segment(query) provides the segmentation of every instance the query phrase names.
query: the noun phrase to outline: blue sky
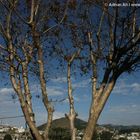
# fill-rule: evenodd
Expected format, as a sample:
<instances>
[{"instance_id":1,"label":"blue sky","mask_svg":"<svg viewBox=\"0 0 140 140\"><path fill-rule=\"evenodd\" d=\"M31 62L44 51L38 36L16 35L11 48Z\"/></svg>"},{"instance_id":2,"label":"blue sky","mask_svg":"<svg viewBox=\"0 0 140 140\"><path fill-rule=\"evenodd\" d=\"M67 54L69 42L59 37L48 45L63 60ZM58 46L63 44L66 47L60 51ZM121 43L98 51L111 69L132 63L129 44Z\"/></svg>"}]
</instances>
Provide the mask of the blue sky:
<instances>
[{"instance_id":1,"label":"blue sky","mask_svg":"<svg viewBox=\"0 0 140 140\"><path fill-rule=\"evenodd\" d=\"M140 76L139 72L134 73L136 74L129 75L125 74L119 78L113 91L109 99L106 104L104 109L98 121L99 124L106 124L129 125L140 125ZM78 77L78 79L76 79L72 78L73 83L72 83L74 90L73 95L74 93L75 109L78 114L78 117L86 121L88 119L91 96L90 78L86 77L81 77L83 78ZM47 84L47 90L50 98L54 100L58 99L56 100L66 99L62 102L55 102L54 105L55 110L54 114L53 119L58 119L56 118L64 117L64 114L69 112L69 108L67 96L67 88L66 79L65 75L59 75L57 79L55 78L51 78ZM4 81L8 81L8 77L1 77L5 74L3 72L0 76L1 83L0 84L0 118L2 118L11 116L18 116L22 115L22 112L19 104L18 99L13 100L11 96L14 94L13 88L12 88L10 84L6 85ZM33 111L34 109L37 125L38 125L42 124L46 122L47 114L47 113L42 103L41 98L36 98L36 97L40 92L40 88L36 80L31 79L30 84L33 102ZM19 118L11 119L0 119L0 124L9 124L15 126L25 126L25 121L23 117ZM71 45L66 41L68 47ZM3 43L3 42L0 37L0 42Z\"/></svg>"},{"instance_id":2,"label":"blue sky","mask_svg":"<svg viewBox=\"0 0 140 140\"><path fill-rule=\"evenodd\" d=\"M136 73L131 75L123 75L118 81L111 95L99 120L100 123L108 123L110 122L114 124L133 125L133 124L138 125L140 125L140 101L140 79L139 72Z\"/></svg>"},{"instance_id":3,"label":"blue sky","mask_svg":"<svg viewBox=\"0 0 140 140\"><path fill-rule=\"evenodd\" d=\"M125 74L119 78L115 87L98 121L99 124L109 124L136 125L140 125L140 77L139 72L137 72L131 75L129 75ZM86 120L87 120L88 116L88 111L90 103L91 96L90 95L91 91L90 90L90 79L85 77L81 79L76 81L73 77L72 79L73 83L75 106L76 112L78 112L79 118ZM69 111L68 102L68 100L66 99L67 93L66 77L62 76L61 76L57 78L58 79L52 78L48 83L47 88L49 95L49 97L53 99L53 100L58 99L62 100L61 99L65 98L66 100L58 103L58 102L54 103L55 108L54 119L62 117ZM19 104L17 100L18 99L12 100L11 95L15 93L14 92L10 85L4 86L4 82L1 82L0 87L0 92L1 96L0 101L0 118L10 116L17 116L22 114ZM34 110L36 114L36 120L38 125L41 124L46 121L47 114L43 105L40 98L39 99L35 97L40 91L39 85L34 81L33 83L33 80L31 84L30 82L31 90L31 91L33 95L33 100ZM20 126L24 126L25 123L24 118L17 118L15 119L10 119L0 120L2 124L8 124ZM2 77L0 81L3 81Z\"/></svg>"},{"instance_id":4,"label":"blue sky","mask_svg":"<svg viewBox=\"0 0 140 140\"><path fill-rule=\"evenodd\" d=\"M140 125L140 76L139 72L134 73L136 74L129 75L125 74L119 78L113 91L99 119L98 123L101 124L136 125ZM87 120L91 97L90 78L86 77L79 77L76 80L72 77L72 81L74 92L73 92L75 104L75 109L79 116L78 117L84 120ZM53 100L57 100L66 99L62 102L55 102L54 105L55 108L54 119L58 118L63 117L65 113L69 112L69 109L67 97L67 87L65 74L61 76L59 75L56 80L56 78L51 78L47 84L47 89L50 99L51 97ZM15 116L22 115L22 110L21 112L20 106L17 99L13 100L11 96L15 93L9 83L7 86L4 81L8 81L8 77L1 77L5 74L3 72L0 76L1 83L0 84L0 118L11 116ZM38 125L43 123L46 121L47 113L42 103L41 98L36 98L36 95L40 94L40 88L36 80L31 79L30 84L33 102L34 109L36 116L36 121ZM25 123L24 118L17 118L15 119L0 119L2 125L3 124L8 124L20 126L24 126ZM70 44L66 39L66 42L69 49ZM3 42L0 37L1 44ZM55 62L56 64L56 59L53 63ZM53 71L54 73L57 71Z\"/></svg>"}]
</instances>

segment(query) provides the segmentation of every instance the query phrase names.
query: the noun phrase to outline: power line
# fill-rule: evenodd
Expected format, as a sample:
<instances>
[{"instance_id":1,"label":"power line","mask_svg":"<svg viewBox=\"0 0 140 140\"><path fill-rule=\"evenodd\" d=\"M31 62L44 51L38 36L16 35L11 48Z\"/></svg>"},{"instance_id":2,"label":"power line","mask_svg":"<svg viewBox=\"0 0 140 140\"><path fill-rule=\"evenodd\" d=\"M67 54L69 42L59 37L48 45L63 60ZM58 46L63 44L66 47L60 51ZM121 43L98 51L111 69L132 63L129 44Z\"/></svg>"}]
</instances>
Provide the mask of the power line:
<instances>
[{"instance_id":1,"label":"power line","mask_svg":"<svg viewBox=\"0 0 140 140\"><path fill-rule=\"evenodd\" d=\"M23 115L18 115L20 116L16 116L4 117L0 117L0 120L4 119L8 119L21 118L25 116Z\"/></svg>"}]
</instances>

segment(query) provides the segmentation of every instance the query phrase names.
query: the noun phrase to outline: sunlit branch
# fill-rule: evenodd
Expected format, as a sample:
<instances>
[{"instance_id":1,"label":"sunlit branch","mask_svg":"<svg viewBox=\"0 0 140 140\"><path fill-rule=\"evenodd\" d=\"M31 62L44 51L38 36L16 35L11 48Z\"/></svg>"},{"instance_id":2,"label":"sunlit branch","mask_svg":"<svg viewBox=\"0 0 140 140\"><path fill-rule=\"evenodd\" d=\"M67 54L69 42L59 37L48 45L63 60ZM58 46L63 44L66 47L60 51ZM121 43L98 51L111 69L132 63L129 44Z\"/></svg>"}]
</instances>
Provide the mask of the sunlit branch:
<instances>
[{"instance_id":1,"label":"sunlit branch","mask_svg":"<svg viewBox=\"0 0 140 140\"><path fill-rule=\"evenodd\" d=\"M31 24L33 22L35 10L35 1L33 0L31 0L31 10L30 19L28 23L29 24Z\"/></svg>"},{"instance_id":2,"label":"sunlit branch","mask_svg":"<svg viewBox=\"0 0 140 140\"><path fill-rule=\"evenodd\" d=\"M60 21L56 24L47 29L43 32L44 34L51 30L52 29L60 25L64 20L67 13L69 1L71 0L67 0L66 6L63 16Z\"/></svg>"}]
</instances>

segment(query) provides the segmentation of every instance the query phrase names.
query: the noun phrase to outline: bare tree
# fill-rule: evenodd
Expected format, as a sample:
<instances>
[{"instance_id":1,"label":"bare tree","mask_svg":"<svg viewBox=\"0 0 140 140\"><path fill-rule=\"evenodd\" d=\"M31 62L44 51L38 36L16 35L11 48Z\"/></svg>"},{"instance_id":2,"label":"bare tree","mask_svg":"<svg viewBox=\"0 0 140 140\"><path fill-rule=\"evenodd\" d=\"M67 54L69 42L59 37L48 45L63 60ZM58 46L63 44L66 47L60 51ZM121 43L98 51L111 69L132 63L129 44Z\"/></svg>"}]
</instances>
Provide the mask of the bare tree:
<instances>
[{"instance_id":1,"label":"bare tree","mask_svg":"<svg viewBox=\"0 0 140 140\"><path fill-rule=\"evenodd\" d=\"M78 66L84 74L88 74L91 76L92 92L91 94L92 98L87 126L84 133L83 140L91 140L95 131L96 124L102 110L115 85L118 78L124 73L131 73L139 68L140 60L140 50L139 46L140 40L139 17L139 9L135 7L108 7L108 1L103 1L107 3L95 1L85 0L78 1L73 0L65 2L60 2L56 0L51 2L39 1L40 0L25 1L11 0L13 1L5 0L0 0L1 15L0 20L0 29L1 37L3 40L0 46L1 51L0 62L3 69L9 72L11 83L18 96L22 110L31 132L34 139L38 140L49 139L48 133L51 126L54 109L52 103L49 99L46 87L46 81L45 70L49 68L45 64L45 56L50 56L53 58L52 52L57 52L56 54L65 61L67 72L68 96L70 109L68 114L66 115L70 122L71 136L72 140L76 140L76 130L74 122L77 114L75 110L74 103L71 75L73 65L77 66L77 71L79 72ZM36 125L35 118L33 110L29 79L32 72L39 78L42 97L42 100L47 111L48 115L46 128L43 137L39 132ZM60 42L60 46L57 48L52 46L48 48L48 40L51 40L52 45L56 41ZM72 42L72 46L67 43L67 48L61 46L63 42L68 42Z\"/></svg>"},{"instance_id":2,"label":"bare tree","mask_svg":"<svg viewBox=\"0 0 140 140\"><path fill-rule=\"evenodd\" d=\"M91 69L93 74L91 80L92 78L92 100L89 113L88 123L84 133L83 140L91 140L94 133L97 121L114 87L118 78L124 73L126 72L130 73L134 71L139 67L140 61L140 52L139 43L140 37L139 22L138 17L139 9L135 7L116 7L112 8L104 5L109 5L109 3L103 4L95 3L91 3L98 9L94 10L100 9L100 17L97 23L96 29L91 28L87 33L88 46L89 46L90 61L92 65ZM90 22L90 26L95 23ZM103 72L103 76L101 76Z\"/></svg>"},{"instance_id":3,"label":"bare tree","mask_svg":"<svg viewBox=\"0 0 140 140\"><path fill-rule=\"evenodd\" d=\"M0 0L1 13L2 14L0 21L0 27L1 39L3 39L3 43L1 43L0 48L2 51L1 60L3 68L5 66L5 70L9 72L11 82L14 89L17 94L25 119L30 129L33 139L38 140L49 139L49 132L51 125L54 109L51 102L48 97L46 86L45 68L44 63L44 59L42 43L47 35L46 34L49 30L62 23L65 16L69 1L66 3L58 3L63 5L59 7L61 5L56 5L55 1L53 2L41 2L37 0L27 1L21 1L15 0L11 1L7 0L6 1ZM34 74L39 77L40 85L42 96L42 100L46 109L48 114L47 119L47 124L43 135L40 134L35 121L35 115L33 111L32 102L32 94L30 88L29 80L32 72L36 72ZM58 21L54 26L48 24L49 19L52 23L56 16ZM45 6L47 9L49 11L44 11ZM58 11L64 12L60 14ZM50 12L49 17L47 14ZM35 67L36 71L33 70ZM43 13L46 12L46 14Z\"/></svg>"},{"instance_id":4,"label":"bare tree","mask_svg":"<svg viewBox=\"0 0 140 140\"><path fill-rule=\"evenodd\" d=\"M139 17L139 8L135 7L109 7L109 2L107 1L102 2L90 1L81 1L81 3L74 3L75 7L77 16L73 15L72 19L76 19L71 23L68 19L70 15L67 15L67 25L69 25L67 28L73 24L77 28L80 33L78 37L81 39L82 45L82 50L79 55L80 60L84 61L84 64L81 64L81 69L83 73L88 73L88 70L92 72L91 78L92 90L91 94L92 98L91 105L89 111L89 116L87 126L84 133L83 140L91 140L95 132L96 124L101 113L118 79L122 74L126 73L130 73L135 71L139 68L140 62L140 51L139 44L140 40ZM70 86L72 88L71 84L70 75L70 64L67 68L68 70L68 85L69 83L68 90L70 94L71 92ZM75 108L72 106L73 97L70 96L70 104L71 108ZM77 47L77 40L72 39L75 43ZM87 55L83 55L82 51L83 52L87 52ZM69 63L71 59L67 59ZM71 127L74 131L75 127ZM76 36L73 33L72 36Z\"/></svg>"},{"instance_id":5,"label":"bare tree","mask_svg":"<svg viewBox=\"0 0 140 140\"><path fill-rule=\"evenodd\" d=\"M74 105L73 88L72 84L73 70L74 61L77 61L75 62L76 64L78 60L79 61L81 50L82 52L82 43L78 36L77 32L78 32L76 28L73 29L73 25L70 25L70 27L67 23L65 28L65 25L63 31L62 30L58 37L59 45L56 45L55 51L56 55L56 59L65 63L61 65L65 67L66 68L61 68L59 65L60 69L65 69L67 70L66 74L67 80L67 87L68 97L65 98L68 99L69 103L69 113L64 115L67 117L66 118L69 120L69 124L70 128L71 138L72 140L76 140L77 130L75 126L75 120L78 115L76 112ZM65 39L63 40L67 39L66 35L64 38L63 33L64 32L65 35L68 34L70 35L69 40L70 41L71 39L72 43L70 46L64 43L66 43L66 42L61 40ZM68 30L65 30L66 29Z\"/></svg>"},{"instance_id":6,"label":"bare tree","mask_svg":"<svg viewBox=\"0 0 140 140\"><path fill-rule=\"evenodd\" d=\"M69 119L70 123L71 134L71 138L72 140L76 140L76 129L74 124L77 114L75 111L74 106L74 101L72 93L73 88L72 90L71 74L71 66L74 60L77 56L79 56L81 49L80 47L77 52L73 53L71 57L67 61L68 65L67 63L67 76L68 90L68 94L69 104L70 108L69 115L67 115L65 116Z\"/></svg>"}]
</instances>

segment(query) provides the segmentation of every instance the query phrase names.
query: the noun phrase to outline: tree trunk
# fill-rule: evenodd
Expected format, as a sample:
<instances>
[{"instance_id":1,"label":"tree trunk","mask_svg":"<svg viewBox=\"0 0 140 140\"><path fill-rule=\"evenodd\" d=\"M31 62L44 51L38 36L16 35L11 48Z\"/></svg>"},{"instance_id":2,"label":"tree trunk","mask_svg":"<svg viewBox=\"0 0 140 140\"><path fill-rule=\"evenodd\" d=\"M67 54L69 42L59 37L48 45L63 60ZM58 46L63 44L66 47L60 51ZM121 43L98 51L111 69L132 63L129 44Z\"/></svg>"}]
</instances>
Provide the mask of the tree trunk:
<instances>
[{"instance_id":1,"label":"tree trunk","mask_svg":"<svg viewBox=\"0 0 140 140\"><path fill-rule=\"evenodd\" d=\"M96 127L96 125L99 115L98 111L100 110L93 105L95 104L92 104L91 107L91 109L88 121L87 126L84 133L83 140L92 140Z\"/></svg>"},{"instance_id":2,"label":"tree trunk","mask_svg":"<svg viewBox=\"0 0 140 140\"><path fill-rule=\"evenodd\" d=\"M21 83L20 79L18 79L15 77L15 73L16 73L14 68L13 65L11 65L9 70L10 72L10 79L13 87L18 96L20 103L21 108L25 117L25 119L28 125L31 130L32 133L35 140L43 140L42 137L39 132L36 126L35 127L35 123L32 120L28 109L29 109L26 102L25 103L24 97L22 92ZM10 60L11 64L12 64L14 58L13 51L13 47L11 42L9 41L10 57L9 56ZM17 76L19 76L18 74Z\"/></svg>"},{"instance_id":3,"label":"tree trunk","mask_svg":"<svg viewBox=\"0 0 140 140\"><path fill-rule=\"evenodd\" d=\"M109 96L111 93L116 82L116 75L113 75L112 78L110 78L108 85L109 86L107 86L105 91L100 93L99 92L95 95L98 95L93 97L97 97L93 99L92 102L90 110L90 115L88 121L88 122L83 138L83 140L92 140L95 130L96 126L96 124L100 115L100 114L102 111L108 98L109 98Z\"/></svg>"},{"instance_id":4,"label":"tree trunk","mask_svg":"<svg viewBox=\"0 0 140 140\"><path fill-rule=\"evenodd\" d=\"M83 137L83 140L92 140L92 138L93 138L96 127L97 119L93 117L88 121L89 122L87 123L92 125L88 125L85 131L85 133Z\"/></svg>"},{"instance_id":5,"label":"tree trunk","mask_svg":"<svg viewBox=\"0 0 140 140\"><path fill-rule=\"evenodd\" d=\"M70 108L69 115L67 115L67 116L69 120L70 126L71 136L71 140L76 140L76 133L75 122L74 122L76 117L76 113L74 107L74 100L72 94L72 90L71 75L71 63L68 63L68 67L66 68L68 68L67 75L68 91L68 95L69 103Z\"/></svg>"},{"instance_id":6,"label":"tree trunk","mask_svg":"<svg viewBox=\"0 0 140 140\"><path fill-rule=\"evenodd\" d=\"M29 86L28 71L27 69L28 65L26 62L22 62L22 74L24 87L25 95L25 99L27 104L27 108L30 115L31 120L34 124L35 122L35 118L32 106L31 95L30 89Z\"/></svg>"},{"instance_id":7,"label":"tree trunk","mask_svg":"<svg viewBox=\"0 0 140 140\"><path fill-rule=\"evenodd\" d=\"M44 134L43 133L44 140L48 140L49 138L49 132L51 125L53 117L53 109L51 107L48 112L48 116L47 123Z\"/></svg>"},{"instance_id":8,"label":"tree trunk","mask_svg":"<svg viewBox=\"0 0 140 140\"><path fill-rule=\"evenodd\" d=\"M49 140L49 131L51 126L52 120L54 109L50 101L49 100L47 91L46 87L46 83L45 74L44 67L43 54L43 50L40 43L40 36L38 32L37 33L36 29L34 22L31 26L32 34L33 38L33 42L34 46L37 50L38 60L39 71L39 75L41 90L42 95L43 99L42 98L45 107L47 111L48 115L47 123L44 134L43 135L43 136L45 140Z\"/></svg>"},{"instance_id":9,"label":"tree trunk","mask_svg":"<svg viewBox=\"0 0 140 140\"><path fill-rule=\"evenodd\" d=\"M71 117L70 119L69 117L70 121L69 119L70 123L71 135L71 140L76 140L76 129L74 123L75 117Z\"/></svg>"},{"instance_id":10,"label":"tree trunk","mask_svg":"<svg viewBox=\"0 0 140 140\"><path fill-rule=\"evenodd\" d=\"M16 84L16 81L14 77L14 72L12 66L10 69L11 74L10 72L11 75L10 76L12 84L16 93L17 93L20 103L21 108L23 112L25 119L31 131L32 135L34 139L35 140L43 140L42 137L39 132L36 126L35 125L35 124L31 119L28 109L27 104L24 100L23 94L22 93L21 88L19 84Z\"/></svg>"},{"instance_id":11,"label":"tree trunk","mask_svg":"<svg viewBox=\"0 0 140 140\"><path fill-rule=\"evenodd\" d=\"M31 120L29 114L28 116L28 111L27 106L21 106L23 112L25 117L25 119L27 123L28 124L31 131L31 133L33 137L34 140L43 140L42 136L40 135L39 131L35 126L35 125Z\"/></svg>"}]
</instances>

